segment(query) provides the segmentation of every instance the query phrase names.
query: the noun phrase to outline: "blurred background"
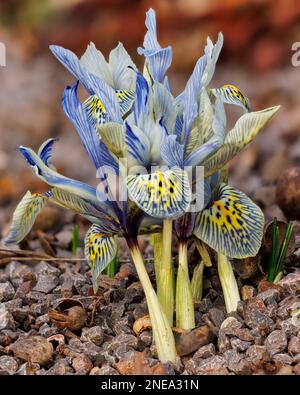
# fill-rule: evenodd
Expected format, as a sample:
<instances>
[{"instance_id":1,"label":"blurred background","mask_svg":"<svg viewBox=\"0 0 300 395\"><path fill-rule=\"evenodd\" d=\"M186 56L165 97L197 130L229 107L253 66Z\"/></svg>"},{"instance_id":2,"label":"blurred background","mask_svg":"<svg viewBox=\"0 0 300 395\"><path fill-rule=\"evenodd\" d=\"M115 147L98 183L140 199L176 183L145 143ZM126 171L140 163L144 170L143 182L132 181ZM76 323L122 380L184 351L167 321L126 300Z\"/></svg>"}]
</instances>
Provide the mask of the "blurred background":
<instances>
[{"instance_id":1,"label":"blurred background","mask_svg":"<svg viewBox=\"0 0 300 395\"><path fill-rule=\"evenodd\" d=\"M251 100L254 111L278 104L282 106L280 111L251 147L230 163L231 184L239 188L257 201L264 210L267 218L283 216L275 201L274 186L279 175L286 168L300 162L300 67L291 66L292 44L300 40L300 0L75 0L0 0L0 41L6 45L6 67L0 67L0 230L5 228L15 205L28 188L33 192L48 190L46 186L34 176L17 151L18 145L28 145L36 149L49 136L60 138L55 148L54 161L57 168L66 175L96 184L95 172L82 148L75 131L64 116L61 107L61 95L65 86L75 81L55 59L48 49L49 44L58 44L68 48L81 55L91 40L106 55L121 40L137 65L141 67L143 59L137 53L135 49L143 43L145 13L149 7L153 7L157 13L159 39L162 46L171 44L173 48L173 61L169 74L172 87L175 93L180 92L197 59L202 55L207 35L215 41L220 30L226 39L211 87L227 83L235 84ZM227 107L230 126L241 114L241 110L232 107Z\"/></svg>"}]
</instances>

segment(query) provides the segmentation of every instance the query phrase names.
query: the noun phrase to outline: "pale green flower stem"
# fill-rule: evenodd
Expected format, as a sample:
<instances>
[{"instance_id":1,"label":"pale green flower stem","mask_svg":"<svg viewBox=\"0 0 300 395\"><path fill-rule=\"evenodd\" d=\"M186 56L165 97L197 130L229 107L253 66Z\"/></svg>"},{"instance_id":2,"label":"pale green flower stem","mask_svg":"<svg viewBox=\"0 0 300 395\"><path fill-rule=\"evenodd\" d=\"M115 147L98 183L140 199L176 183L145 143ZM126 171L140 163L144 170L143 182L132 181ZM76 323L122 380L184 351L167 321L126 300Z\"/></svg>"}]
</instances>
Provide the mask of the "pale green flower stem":
<instances>
[{"instance_id":1,"label":"pale green flower stem","mask_svg":"<svg viewBox=\"0 0 300 395\"><path fill-rule=\"evenodd\" d=\"M195 244L203 262L206 267L211 267L212 265L211 259L206 247L204 243L202 243L199 239L195 238L194 240Z\"/></svg>"},{"instance_id":2,"label":"pale green flower stem","mask_svg":"<svg viewBox=\"0 0 300 395\"><path fill-rule=\"evenodd\" d=\"M170 361L175 362L177 355L175 346L175 342L171 327L161 307L157 296L153 288L144 264L143 258L137 244L130 242L128 245L138 276L143 288L145 294L152 326L153 336L156 344L159 360L163 363Z\"/></svg>"},{"instance_id":3,"label":"pale green flower stem","mask_svg":"<svg viewBox=\"0 0 300 395\"><path fill-rule=\"evenodd\" d=\"M199 301L202 299L203 285L203 277L204 265L203 261L199 262L194 269L193 274L191 285L192 290L192 294L194 301Z\"/></svg>"},{"instance_id":4,"label":"pale green flower stem","mask_svg":"<svg viewBox=\"0 0 300 395\"><path fill-rule=\"evenodd\" d=\"M192 293L191 283L189 277L188 265L187 256L187 241L179 241L178 258L178 267L176 287L176 326L183 329L187 330L191 329L195 327L195 322L194 303Z\"/></svg>"},{"instance_id":5,"label":"pale green flower stem","mask_svg":"<svg viewBox=\"0 0 300 395\"><path fill-rule=\"evenodd\" d=\"M162 246L161 244L162 251L161 254L161 262L160 266L156 265L159 269L159 273L157 273L158 282L157 285L157 292L159 301L166 316L169 322L170 326L173 326L174 304L174 272L172 260L172 220L166 219L163 222Z\"/></svg>"},{"instance_id":6,"label":"pale green flower stem","mask_svg":"<svg viewBox=\"0 0 300 395\"><path fill-rule=\"evenodd\" d=\"M218 272L223 292L226 308L227 313L234 311L236 311L238 303L241 299L240 298L239 292L237 284L232 267L230 262L224 254L218 253Z\"/></svg>"},{"instance_id":7,"label":"pale green flower stem","mask_svg":"<svg viewBox=\"0 0 300 395\"><path fill-rule=\"evenodd\" d=\"M150 242L153 247L154 262L155 270L156 282L157 288L160 281L161 268L162 264L163 247L162 240L162 233L155 233L150 235Z\"/></svg>"}]
</instances>

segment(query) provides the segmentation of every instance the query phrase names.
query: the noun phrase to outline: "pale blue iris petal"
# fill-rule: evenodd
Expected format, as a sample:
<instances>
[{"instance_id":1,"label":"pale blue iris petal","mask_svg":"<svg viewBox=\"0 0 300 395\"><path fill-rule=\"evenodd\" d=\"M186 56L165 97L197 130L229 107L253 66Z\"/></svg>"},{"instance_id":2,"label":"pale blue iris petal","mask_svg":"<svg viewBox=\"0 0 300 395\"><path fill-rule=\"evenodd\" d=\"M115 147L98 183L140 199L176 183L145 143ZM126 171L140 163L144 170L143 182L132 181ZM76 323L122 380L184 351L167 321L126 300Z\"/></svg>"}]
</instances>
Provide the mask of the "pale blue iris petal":
<instances>
[{"instance_id":1,"label":"pale blue iris petal","mask_svg":"<svg viewBox=\"0 0 300 395\"><path fill-rule=\"evenodd\" d=\"M39 156L31 149L26 147L20 146L19 150L38 177L51 186L58 187L63 189L78 196L91 201L97 204L98 202L95 188L89 185L73 179L64 176L58 173L50 168L46 166Z\"/></svg>"},{"instance_id":2,"label":"pale blue iris petal","mask_svg":"<svg viewBox=\"0 0 300 395\"><path fill-rule=\"evenodd\" d=\"M153 50L147 51L149 50L140 50L139 53L144 55L149 63L150 67L151 75L154 80L163 83L165 75L167 70L170 66L172 61L172 49L170 45L168 47L153 51Z\"/></svg>"},{"instance_id":3,"label":"pale blue iris petal","mask_svg":"<svg viewBox=\"0 0 300 395\"><path fill-rule=\"evenodd\" d=\"M169 135L164 141L161 147L161 155L164 161L168 166L172 167L176 166L183 167L184 147L182 144L178 143L176 135Z\"/></svg>"},{"instance_id":4,"label":"pale blue iris petal","mask_svg":"<svg viewBox=\"0 0 300 395\"><path fill-rule=\"evenodd\" d=\"M201 163L216 151L220 146L220 142L218 138L212 137L209 141L205 143L198 149L190 154L184 161L184 166L194 166L201 165Z\"/></svg>"},{"instance_id":5,"label":"pale blue iris petal","mask_svg":"<svg viewBox=\"0 0 300 395\"><path fill-rule=\"evenodd\" d=\"M168 134L172 134L174 132L177 113L177 109L176 107L175 100L170 92L164 85L154 81L153 88L153 96L150 98L152 99L153 111L155 118L156 122L157 122L165 128Z\"/></svg>"},{"instance_id":6,"label":"pale blue iris petal","mask_svg":"<svg viewBox=\"0 0 300 395\"><path fill-rule=\"evenodd\" d=\"M53 145L57 139L51 138L47 140L41 145L41 146L38 151L38 155L45 164L45 165L49 167L51 165L52 151Z\"/></svg>"},{"instance_id":7,"label":"pale blue iris petal","mask_svg":"<svg viewBox=\"0 0 300 395\"><path fill-rule=\"evenodd\" d=\"M171 64L172 60L172 49L170 46L162 49L157 39L156 18L155 11L151 8L146 14L146 20L145 24L147 28L143 44L144 48L139 47L137 52L141 55L144 55L147 61L149 62L153 79L159 82L163 82L165 74L167 70Z\"/></svg>"},{"instance_id":8,"label":"pale blue iris petal","mask_svg":"<svg viewBox=\"0 0 300 395\"><path fill-rule=\"evenodd\" d=\"M183 126L183 122L182 115L180 114L178 114L176 118L175 127L175 133L180 140L181 134L182 136Z\"/></svg>"},{"instance_id":9,"label":"pale blue iris petal","mask_svg":"<svg viewBox=\"0 0 300 395\"><path fill-rule=\"evenodd\" d=\"M149 160L150 145L147 136L139 128L134 125L131 125L127 122L125 122L126 129L125 134L125 141L128 153L136 160L138 164L143 165L147 165Z\"/></svg>"},{"instance_id":10,"label":"pale blue iris petal","mask_svg":"<svg viewBox=\"0 0 300 395\"><path fill-rule=\"evenodd\" d=\"M143 44L145 49L150 50L155 50L159 48L161 48L158 42L157 37L156 20L156 16L155 12L151 7L146 13L146 19L145 24L147 28L147 31L145 35Z\"/></svg>"},{"instance_id":11,"label":"pale blue iris petal","mask_svg":"<svg viewBox=\"0 0 300 395\"><path fill-rule=\"evenodd\" d=\"M214 112L214 118L212 124L212 128L215 136L219 139L220 143L220 146L224 142L226 135L227 120L223 102L222 102L221 98L217 98L216 100Z\"/></svg>"},{"instance_id":12,"label":"pale blue iris petal","mask_svg":"<svg viewBox=\"0 0 300 395\"><path fill-rule=\"evenodd\" d=\"M135 90L135 84L136 76L130 68L136 69L136 67L128 53L125 49L122 43L119 43L116 48L111 51L109 57L109 64L112 72L113 82L113 87L117 90Z\"/></svg>"},{"instance_id":13,"label":"pale blue iris petal","mask_svg":"<svg viewBox=\"0 0 300 395\"><path fill-rule=\"evenodd\" d=\"M148 105L149 93L149 88L148 84L146 80L141 73L140 74L137 70L133 69L133 70L136 74L136 100L134 104L134 113L135 123L138 124L139 119L141 115L142 114L147 115L149 111Z\"/></svg>"},{"instance_id":14,"label":"pale blue iris petal","mask_svg":"<svg viewBox=\"0 0 300 395\"><path fill-rule=\"evenodd\" d=\"M113 81L112 72L102 53L98 50L92 41L88 46L85 52L80 59L80 63L88 72L93 74L100 78L104 81L111 86L113 86Z\"/></svg>"},{"instance_id":15,"label":"pale blue iris petal","mask_svg":"<svg viewBox=\"0 0 300 395\"><path fill-rule=\"evenodd\" d=\"M186 87L184 91L184 108L183 112L184 132L184 140L185 144L187 143L190 130L194 121L198 114L198 100L202 87L202 81L201 83L202 76L206 63L206 57L204 54L197 62L192 74L187 83Z\"/></svg>"},{"instance_id":16,"label":"pale blue iris petal","mask_svg":"<svg viewBox=\"0 0 300 395\"><path fill-rule=\"evenodd\" d=\"M166 89L171 93L171 89L168 77L166 76L163 81L163 84Z\"/></svg>"},{"instance_id":17,"label":"pale blue iris petal","mask_svg":"<svg viewBox=\"0 0 300 395\"><path fill-rule=\"evenodd\" d=\"M92 124L88 122L86 111L84 109L78 98L77 94L78 82L71 87L67 87L64 91L62 101L63 110L67 116L73 124L77 131L86 150L93 161L96 168L102 165L100 150L100 140L97 134L95 129Z\"/></svg>"},{"instance_id":18,"label":"pale blue iris petal","mask_svg":"<svg viewBox=\"0 0 300 395\"><path fill-rule=\"evenodd\" d=\"M75 54L71 51L59 46L53 46L53 45L49 47L53 53L57 58L83 85L91 95L96 95L101 101L104 107L108 113L110 117L111 121L117 122L121 122L121 116L120 107L116 97L115 90L111 87L105 82L95 75L89 72L81 65L79 60Z\"/></svg>"},{"instance_id":19,"label":"pale blue iris petal","mask_svg":"<svg viewBox=\"0 0 300 395\"><path fill-rule=\"evenodd\" d=\"M105 144L101 141L100 142L100 152L101 162L101 166L105 166L109 167L113 169L116 175L119 175L119 167L117 162L115 158L108 149Z\"/></svg>"},{"instance_id":20,"label":"pale blue iris petal","mask_svg":"<svg viewBox=\"0 0 300 395\"><path fill-rule=\"evenodd\" d=\"M223 34L219 32L218 37L216 44L213 44L213 43L209 37L207 39L207 43L204 50L205 54L207 57L207 62L204 73L203 74L202 80L203 86L207 87L211 80L213 76L218 58L223 45Z\"/></svg>"}]
</instances>

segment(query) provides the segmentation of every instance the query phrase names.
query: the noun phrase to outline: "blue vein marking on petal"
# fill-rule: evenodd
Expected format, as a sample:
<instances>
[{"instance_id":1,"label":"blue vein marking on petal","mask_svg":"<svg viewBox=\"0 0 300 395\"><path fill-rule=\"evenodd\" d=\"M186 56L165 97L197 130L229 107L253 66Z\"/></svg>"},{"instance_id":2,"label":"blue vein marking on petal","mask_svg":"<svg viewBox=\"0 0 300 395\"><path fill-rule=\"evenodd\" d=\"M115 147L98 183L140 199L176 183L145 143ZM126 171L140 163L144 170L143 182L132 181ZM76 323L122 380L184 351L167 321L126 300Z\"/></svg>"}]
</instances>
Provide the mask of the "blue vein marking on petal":
<instances>
[{"instance_id":1,"label":"blue vein marking on petal","mask_svg":"<svg viewBox=\"0 0 300 395\"><path fill-rule=\"evenodd\" d=\"M178 119L178 123L176 129L179 136L184 132L184 141L186 145L189 135L190 130L193 122L198 113L198 99L200 95L202 87L202 77L207 61L205 54L197 62L195 66L192 74L187 83L185 88L181 94L176 97L176 102L178 106L183 109L183 117L182 122L184 126L183 130L180 130L180 119Z\"/></svg>"},{"instance_id":2,"label":"blue vein marking on petal","mask_svg":"<svg viewBox=\"0 0 300 395\"><path fill-rule=\"evenodd\" d=\"M145 147L143 143L139 140L138 136L134 133L128 122L125 122L126 130L125 139L127 147L128 146L131 148L130 153L133 157L141 162L143 162L143 158L141 154L139 153L139 146L143 149L145 152ZM140 145L138 146L137 143Z\"/></svg>"},{"instance_id":3,"label":"blue vein marking on petal","mask_svg":"<svg viewBox=\"0 0 300 395\"><path fill-rule=\"evenodd\" d=\"M156 24L156 16L155 12L151 7L148 12L146 14L146 19L145 24L147 28L147 31L145 35L143 44L145 48L145 49L154 50L161 48L159 44L157 39Z\"/></svg>"},{"instance_id":4,"label":"blue vein marking on petal","mask_svg":"<svg viewBox=\"0 0 300 395\"><path fill-rule=\"evenodd\" d=\"M98 201L95 188L89 185L73 179L71 179L60 174L50 168L46 166L36 153L32 149L25 147L20 146L19 150L29 164L36 173L39 176L47 183L52 186L60 187L85 199L93 201L97 204Z\"/></svg>"},{"instance_id":5,"label":"blue vein marking on petal","mask_svg":"<svg viewBox=\"0 0 300 395\"><path fill-rule=\"evenodd\" d=\"M141 73L130 66L127 66L131 69L136 73L136 100L134 104L134 111L135 123L137 124L141 113L145 113L146 115L148 112L148 104L149 88L148 84L146 80Z\"/></svg>"},{"instance_id":6,"label":"blue vein marking on petal","mask_svg":"<svg viewBox=\"0 0 300 395\"><path fill-rule=\"evenodd\" d=\"M170 67L172 60L172 50L170 46L169 47L157 50L158 51L151 51L143 50L142 52L144 56L145 56L149 63L151 68L151 74L154 80L159 82L162 83L164 79L166 71Z\"/></svg>"},{"instance_id":7,"label":"blue vein marking on petal","mask_svg":"<svg viewBox=\"0 0 300 395\"><path fill-rule=\"evenodd\" d=\"M196 117L198 113L198 100L202 87L202 77L205 67L207 60L204 54L197 62L194 69L192 74L187 83L184 92L184 109L183 113L184 129L184 141L187 145L189 134L192 124Z\"/></svg>"},{"instance_id":8,"label":"blue vein marking on petal","mask_svg":"<svg viewBox=\"0 0 300 395\"><path fill-rule=\"evenodd\" d=\"M171 135L167 137L166 138L161 147L161 155L165 163L169 166L174 167L172 166L176 166L183 167L184 146L177 141L177 139L176 135Z\"/></svg>"},{"instance_id":9,"label":"blue vein marking on petal","mask_svg":"<svg viewBox=\"0 0 300 395\"><path fill-rule=\"evenodd\" d=\"M100 142L100 152L101 162L101 166L108 166L114 169L116 175L119 175L119 167L114 157L113 157L108 149L105 144L101 141Z\"/></svg>"},{"instance_id":10,"label":"blue vein marking on petal","mask_svg":"<svg viewBox=\"0 0 300 395\"><path fill-rule=\"evenodd\" d=\"M50 49L59 61L78 79L91 95L96 95L100 99L109 115L112 121L116 122L120 122L122 118L121 117L120 105L119 104L114 89L98 77L93 74L88 72L81 64L77 56L71 51L59 46L51 45Z\"/></svg>"},{"instance_id":11,"label":"blue vein marking on petal","mask_svg":"<svg viewBox=\"0 0 300 395\"><path fill-rule=\"evenodd\" d=\"M82 105L79 101L77 94L78 82L71 87L67 87L64 91L62 99L62 104L64 112L73 124L77 131L86 150L93 161L96 168L99 168L102 164L100 149L100 140L97 134L95 129L92 124L88 122L87 114Z\"/></svg>"},{"instance_id":12,"label":"blue vein marking on petal","mask_svg":"<svg viewBox=\"0 0 300 395\"><path fill-rule=\"evenodd\" d=\"M206 143L202 145L199 149L194 152L191 153L184 161L184 165L187 166L194 166L199 165L219 148L220 144L220 143L218 139L211 139Z\"/></svg>"},{"instance_id":13,"label":"blue vein marking on petal","mask_svg":"<svg viewBox=\"0 0 300 395\"><path fill-rule=\"evenodd\" d=\"M49 166L52 155L52 150L54 142L55 142L59 139L49 138L51 139L46 140L41 146L38 152L38 154L47 167L48 166Z\"/></svg>"},{"instance_id":14,"label":"blue vein marking on petal","mask_svg":"<svg viewBox=\"0 0 300 395\"><path fill-rule=\"evenodd\" d=\"M146 19L145 24L147 28L143 44L144 48L138 47L138 53L145 56L151 67L151 71L153 79L158 81L163 82L166 71L171 64L172 60L172 48L169 46L162 49L157 39L156 18L155 10L150 9L146 14Z\"/></svg>"}]
</instances>

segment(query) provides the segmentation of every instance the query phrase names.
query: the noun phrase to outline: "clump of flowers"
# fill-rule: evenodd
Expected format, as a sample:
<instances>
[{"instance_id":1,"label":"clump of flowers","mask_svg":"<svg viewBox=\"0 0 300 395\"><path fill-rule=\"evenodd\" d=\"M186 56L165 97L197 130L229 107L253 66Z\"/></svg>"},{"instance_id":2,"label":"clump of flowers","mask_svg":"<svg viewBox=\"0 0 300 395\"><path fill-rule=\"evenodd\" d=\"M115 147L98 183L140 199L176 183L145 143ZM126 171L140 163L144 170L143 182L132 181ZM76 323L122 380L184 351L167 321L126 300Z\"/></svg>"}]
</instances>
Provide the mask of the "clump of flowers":
<instances>
[{"instance_id":1,"label":"clump of flowers","mask_svg":"<svg viewBox=\"0 0 300 395\"><path fill-rule=\"evenodd\" d=\"M176 325L184 329L195 327L194 300L201 297L201 280L204 266L212 265L206 245L218 252L218 268L228 312L234 310L239 299L238 289L228 258L243 258L256 255L261 243L264 221L263 213L246 195L227 184L226 164L253 140L269 119L275 114L279 106L251 113L248 99L234 85L225 85L219 88L209 88L223 42L221 32L215 45L208 37L203 56L198 61L182 93L174 98L166 73L172 61L172 47L161 48L157 38L155 12L150 8L146 17L147 30L143 45L137 52L145 57L144 70L140 73L121 43L111 51L108 62L92 42L80 59L73 52L58 46L50 46L51 50L60 62L75 76L76 82L64 90L62 101L63 110L76 129L88 154L95 166L100 183L97 188L59 174L51 162L54 138L43 143L37 153L30 148L20 147L20 151L36 175L52 187L46 194L33 194L27 192L15 210L10 231L6 239L7 244L18 243L28 234L38 214L48 201L52 202L81 214L92 224L85 238L85 254L90 264L95 292L99 275L117 255L118 238L125 238L146 296L152 326L159 357L162 362L175 361L176 353L172 331L174 310L176 305ZM153 233L157 294L150 281L137 240L138 233L146 230ZM227 131L224 103L241 106L244 112L231 130ZM191 282L188 264L188 247L194 242L201 256ZM173 263L171 253L172 233L178 237L178 268L175 288ZM88 91L88 98L80 103L77 93L79 83Z\"/></svg>"}]
</instances>

